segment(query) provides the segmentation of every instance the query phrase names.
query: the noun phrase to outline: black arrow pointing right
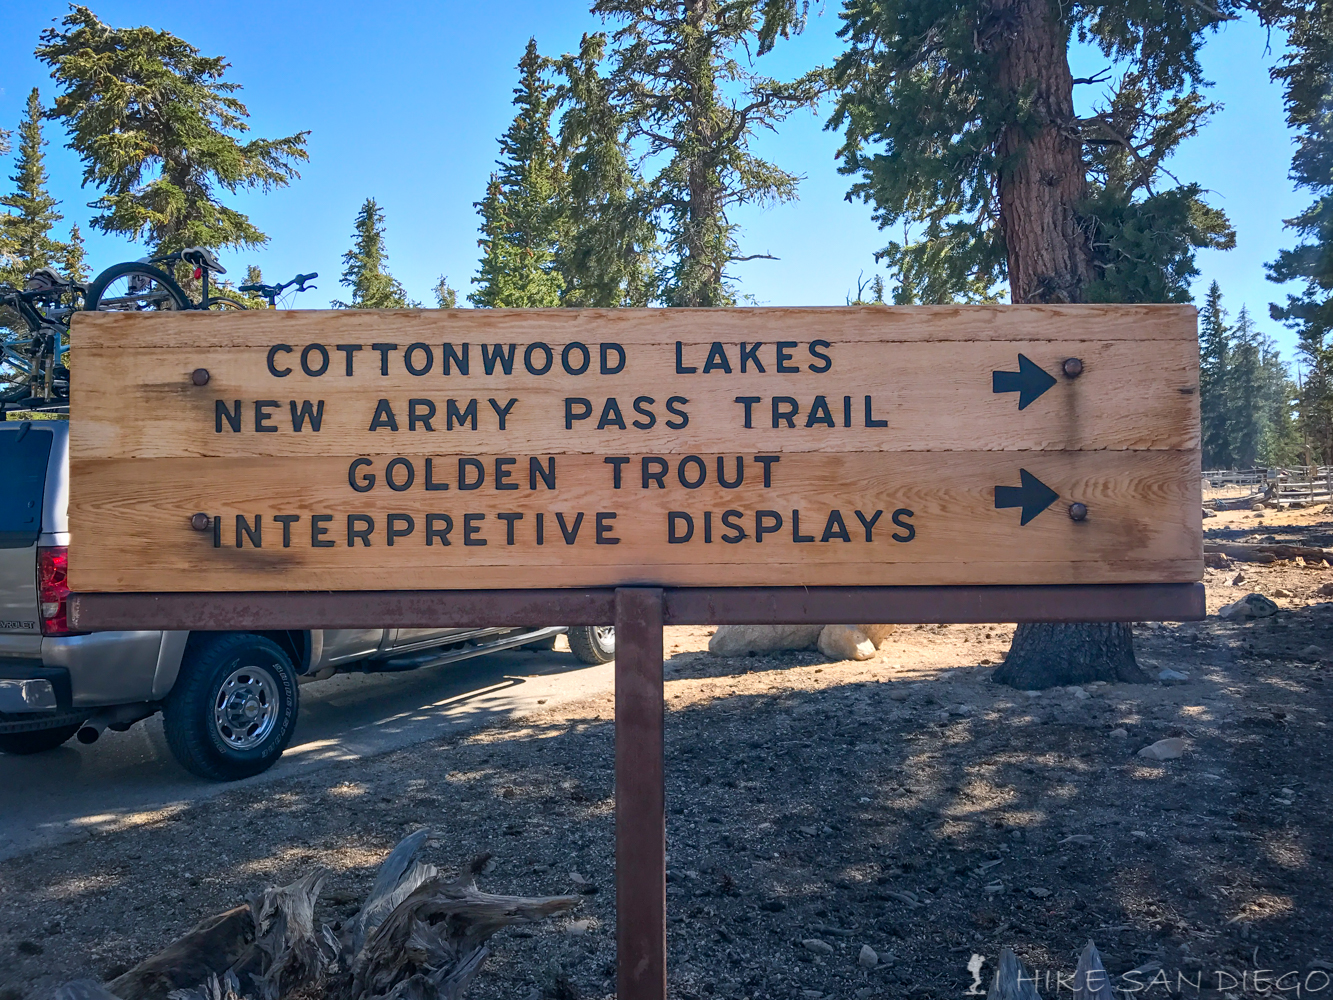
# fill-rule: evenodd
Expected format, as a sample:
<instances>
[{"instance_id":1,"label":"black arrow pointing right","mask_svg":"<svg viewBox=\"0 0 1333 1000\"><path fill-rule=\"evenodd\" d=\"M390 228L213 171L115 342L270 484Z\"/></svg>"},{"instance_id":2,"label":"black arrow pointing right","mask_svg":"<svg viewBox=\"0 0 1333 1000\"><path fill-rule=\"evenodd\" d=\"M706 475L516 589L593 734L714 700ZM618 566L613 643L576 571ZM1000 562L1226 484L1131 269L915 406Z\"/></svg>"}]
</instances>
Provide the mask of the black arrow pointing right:
<instances>
[{"instance_id":1,"label":"black arrow pointing right","mask_svg":"<svg viewBox=\"0 0 1333 1000\"><path fill-rule=\"evenodd\" d=\"M1025 526L1058 499L1059 495L1026 470L1020 468L1020 478L1021 486L1017 487L996 485L994 504L996 509L1020 507L1022 511L1020 525Z\"/></svg>"},{"instance_id":2,"label":"black arrow pointing right","mask_svg":"<svg viewBox=\"0 0 1333 1000\"><path fill-rule=\"evenodd\" d=\"M1004 393L1019 392L1019 411L1023 410L1053 386L1057 380L1034 362L1021 353L1018 356L1019 372L992 371L994 393Z\"/></svg>"}]
</instances>

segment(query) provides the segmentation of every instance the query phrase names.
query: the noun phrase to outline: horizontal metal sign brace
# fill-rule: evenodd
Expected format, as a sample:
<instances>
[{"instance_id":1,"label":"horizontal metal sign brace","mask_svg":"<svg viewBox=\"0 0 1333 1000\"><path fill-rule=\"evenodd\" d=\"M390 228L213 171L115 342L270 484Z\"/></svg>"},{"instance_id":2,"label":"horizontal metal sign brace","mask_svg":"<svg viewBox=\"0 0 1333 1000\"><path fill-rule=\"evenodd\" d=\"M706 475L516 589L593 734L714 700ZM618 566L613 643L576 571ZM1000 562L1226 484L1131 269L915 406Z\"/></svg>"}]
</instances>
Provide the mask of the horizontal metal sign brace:
<instances>
[{"instance_id":1,"label":"horizontal metal sign brace","mask_svg":"<svg viewBox=\"0 0 1333 1000\"><path fill-rule=\"evenodd\" d=\"M664 625L844 623L933 623L1190 621L1205 618L1204 587L1199 583L1051 586L725 587L664 588ZM526 590L190 593L78 593L69 598L70 620L75 628L89 630L155 629L178 630L299 629L328 628L604 625L614 621L616 588Z\"/></svg>"}]
</instances>

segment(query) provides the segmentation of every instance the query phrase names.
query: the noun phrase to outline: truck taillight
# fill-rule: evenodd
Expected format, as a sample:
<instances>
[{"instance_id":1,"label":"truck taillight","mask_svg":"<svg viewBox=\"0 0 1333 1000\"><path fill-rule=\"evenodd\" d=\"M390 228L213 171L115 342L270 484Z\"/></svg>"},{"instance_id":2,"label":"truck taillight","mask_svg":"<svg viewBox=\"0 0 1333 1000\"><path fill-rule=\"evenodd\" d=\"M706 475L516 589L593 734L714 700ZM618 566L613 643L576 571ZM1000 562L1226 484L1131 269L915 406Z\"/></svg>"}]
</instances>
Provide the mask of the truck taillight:
<instances>
[{"instance_id":1,"label":"truck taillight","mask_svg":"<svg viewBox=\"0 0 1333 1000\"><path fill-rule=\"evenodd\" d=\"M42 634L49 636L58 636L76 634L69 628L67 616L67 599L70 592L68 584L68 548L63 545L38 548L38 585Z\"/></svg>"}]
</instances>

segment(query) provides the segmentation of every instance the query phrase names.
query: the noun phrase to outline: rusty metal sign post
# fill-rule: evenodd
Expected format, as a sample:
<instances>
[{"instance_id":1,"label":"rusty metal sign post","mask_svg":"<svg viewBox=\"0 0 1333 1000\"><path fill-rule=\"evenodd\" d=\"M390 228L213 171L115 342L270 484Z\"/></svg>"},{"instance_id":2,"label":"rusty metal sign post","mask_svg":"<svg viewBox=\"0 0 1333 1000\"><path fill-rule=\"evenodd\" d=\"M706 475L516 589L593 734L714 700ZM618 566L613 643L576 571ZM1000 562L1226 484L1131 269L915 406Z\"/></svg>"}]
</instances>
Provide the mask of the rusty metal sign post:
<instances>
[{"instance_id":1,"label":"rusty metal sign post","mask_svg":"<svg viewBox=\"0 0 1333 1000\"><path fill-rule=\"evenodd\" d=\"M615 625L617 995L627 1000L665 1000L667 983L663 641L664 625L1196 620L1203 616L1197 341L1193 308L1173 306L839 308L835 309L343 311L76 315L71 334L80 359L71 415L70 619L76 629L294 629L384 627Z\"/></svg>"}]
</instances>

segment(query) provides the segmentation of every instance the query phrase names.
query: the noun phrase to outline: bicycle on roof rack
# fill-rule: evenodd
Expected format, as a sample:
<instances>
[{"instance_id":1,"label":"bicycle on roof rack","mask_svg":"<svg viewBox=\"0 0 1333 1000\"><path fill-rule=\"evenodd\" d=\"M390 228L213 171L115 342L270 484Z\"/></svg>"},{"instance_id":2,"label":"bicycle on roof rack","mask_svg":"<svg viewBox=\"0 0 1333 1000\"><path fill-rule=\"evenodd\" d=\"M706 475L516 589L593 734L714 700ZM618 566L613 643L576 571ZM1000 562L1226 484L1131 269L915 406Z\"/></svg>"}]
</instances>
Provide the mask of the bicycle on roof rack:
<instances>
[{"instance_id":1,"label":"bicycle on roof rack","mask_svg":"<svg viewBox=\"0 0 1333 1000\"><path fill-rule=\"evenodd\" d=\"M238 287L238 292L257 294L264 298L268 301L270 308L276 308L276 300L287 288L293 288L293 292L301 292L313 289L317 287L305 283L318 277L317 273L306 274L299 274L289 281L275 285L262 283L250 284L245 284Z\"/></svg>"},{"instance_id":2,"label":"bicycle on roof rack","mask_svg":"<svg viewBox=\"0 0 1333 1000\"><path fill-rule=\"evenodd\" d=\"M79 309L86 290L83 284L65 279L51 268L41 268L27 277L23 290L0 285L0 408L49 409L69 404L68 329L70 315Z\"/></svg>"},{"instance_id":3,"label":"bicycle on roof rack","mask_svg":"<svg viewBox=\"0 0 1333 1000\"><path fill-rule=\"evenodd\" d=\"M144 260L116 264L101 272L88 287L84 308L91 311L140 312L199 310L220 311L250 308L247 303L224 294L210 294L210 274L226 274L225 269L210 250L200 247L192 247ZM305 285L318 274L301 275L282 285L244 285L237 291L255 291L269 299L270 305L274 305L277 294L287 287L298 285L295 291L304 291L314 287ZM195 280L200 281L201 295L199 302L193 301L170 272L178 262L193 267ZM277 289L272 298L267 293L268 289Z\"/></svg>"}]
</instances>

